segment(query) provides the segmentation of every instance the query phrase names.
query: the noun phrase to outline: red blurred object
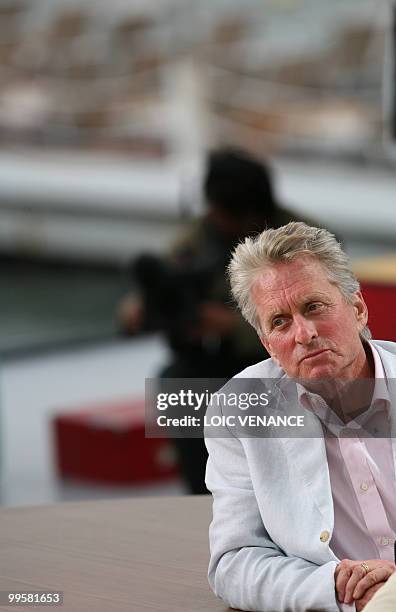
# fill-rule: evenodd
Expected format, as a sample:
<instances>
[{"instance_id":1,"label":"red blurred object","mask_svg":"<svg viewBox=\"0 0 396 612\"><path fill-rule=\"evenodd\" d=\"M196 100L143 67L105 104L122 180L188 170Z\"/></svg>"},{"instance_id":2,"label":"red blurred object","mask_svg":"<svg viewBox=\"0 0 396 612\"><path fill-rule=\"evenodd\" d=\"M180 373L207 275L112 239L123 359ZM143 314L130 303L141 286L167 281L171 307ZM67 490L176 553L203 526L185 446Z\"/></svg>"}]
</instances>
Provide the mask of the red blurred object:
<instances>
[{"instance_id":1,"label":"red blurred object","mask_svg":"<svg viewBox=\"0 0 396 612\"><path fill-rule=\"evenodd\" d=\"M396 285L367 282L361 282L361 289L369 311L369 317L368 324L374 339L396 341Z\"/></svg>"},{"instance_id":2,"label":"red blurred object","mask_svg":"<svg viewBox=\"0 0 396 612\"><path fill-rule=\"evenodd\" d=\"M151 483L175 477L178 473L178 468L173 447L167 438L145 438L144 399L135 401L126 401L90 407L73 413L67 413L56 416L53 422L55 436L58 471L61 477L71 477L98 483L121 484Z\"/></svg>"}]
</instances>

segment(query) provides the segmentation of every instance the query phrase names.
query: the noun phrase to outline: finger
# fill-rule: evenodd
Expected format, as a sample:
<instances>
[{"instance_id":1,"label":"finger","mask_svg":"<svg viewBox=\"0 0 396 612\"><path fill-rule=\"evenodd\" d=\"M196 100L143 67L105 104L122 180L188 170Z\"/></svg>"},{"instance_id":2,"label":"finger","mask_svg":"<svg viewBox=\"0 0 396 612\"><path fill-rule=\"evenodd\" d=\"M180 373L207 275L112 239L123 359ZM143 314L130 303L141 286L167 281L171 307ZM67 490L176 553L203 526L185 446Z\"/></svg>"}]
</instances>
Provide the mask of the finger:
<instances>
[{"instance_id":1,"label":"finger","mask_svg":"<svg viewBox=\"0 0 396 612\"><path fill-rule=\"evenodd\" d=\"M347 603L351 603L353 600L352 595L356 587L360 580L361 580L365 577L367 573L365 569L360 565L355 565L352 570L352 572L346 585L345 589L344 602ZM371 586L375 583L372 583L368 586Z\"/></svg>"},{"instance_id":2,"label":"finger","mask_svg":"<svg viewBox=\"0 0 396 612\"><path fill-rule=\"evenodd\" d=\"M384 582L392 575L392 571L389 567L385 567L381 566L383 567L378 567L371 571L363 578L359 581L354 590L352 595L354 599L358 599L362 597L366 591L380 582Z\"/></svg>"},{"instance_id":3,"label":"finger","mask_svg":"<svg viewBox=\"0 0 396 612\"><path fill-rule=\"evenodd\" d=\"M375 585L367 590L362 597L356 600L355 603L356 612L361 612L364 608L369 602L375 594L385 583L386 582L380 582Z\"/></svg>"},{"instance_id":4,"label":"finger","mask_svg":"<svg viewBox=\"0 0 396 612\"><path fill-rule=\"evenodd\" d=\"M352 567L343 565L344 566L339 566L340 568L336 577L336 588L339 601L342 602L344 601L345 591L346 585L352 573Z\"/></svg>"}]
</instances>

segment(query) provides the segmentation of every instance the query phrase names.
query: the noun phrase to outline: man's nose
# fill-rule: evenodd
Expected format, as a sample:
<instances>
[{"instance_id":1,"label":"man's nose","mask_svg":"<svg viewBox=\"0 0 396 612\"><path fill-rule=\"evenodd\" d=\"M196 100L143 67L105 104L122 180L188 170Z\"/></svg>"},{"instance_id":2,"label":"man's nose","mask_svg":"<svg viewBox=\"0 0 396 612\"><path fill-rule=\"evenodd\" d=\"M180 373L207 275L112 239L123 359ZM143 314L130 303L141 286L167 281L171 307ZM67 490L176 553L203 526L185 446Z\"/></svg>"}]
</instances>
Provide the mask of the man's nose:
<instances>
[{"instance_id":1,"label":"man's nose","mask_svg":"<svg viewBox=\"0 0 396 612\"><path fill-rule=\"evenodd\" d=\"M295 342L298 344L308 345L319 336L314 322L306 319L304 316L300 316L295 318L294 322L295 330Z\"/></svg>"}]
</instances>

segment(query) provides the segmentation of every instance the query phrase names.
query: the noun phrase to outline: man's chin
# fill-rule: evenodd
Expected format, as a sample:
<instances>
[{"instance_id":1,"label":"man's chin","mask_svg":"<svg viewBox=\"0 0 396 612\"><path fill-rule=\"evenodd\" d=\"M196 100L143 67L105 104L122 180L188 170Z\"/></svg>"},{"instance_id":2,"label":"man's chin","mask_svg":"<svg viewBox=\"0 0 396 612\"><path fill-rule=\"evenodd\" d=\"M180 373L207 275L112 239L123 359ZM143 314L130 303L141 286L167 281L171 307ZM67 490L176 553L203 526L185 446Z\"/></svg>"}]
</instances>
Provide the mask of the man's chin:
<instances>
[{"instance_id":1,"label":"man's chin","mask_svg":"<svg viewBox=\"0 0 396 612\"><path fill-rule=\"evenodd\" d=\"M300 378L307 380L319 381L322 380L330 380L336 378L336 368L330 364L326 365L315 366L310 368L303 371L301 371Z\"/></svg>"}]
</instances>

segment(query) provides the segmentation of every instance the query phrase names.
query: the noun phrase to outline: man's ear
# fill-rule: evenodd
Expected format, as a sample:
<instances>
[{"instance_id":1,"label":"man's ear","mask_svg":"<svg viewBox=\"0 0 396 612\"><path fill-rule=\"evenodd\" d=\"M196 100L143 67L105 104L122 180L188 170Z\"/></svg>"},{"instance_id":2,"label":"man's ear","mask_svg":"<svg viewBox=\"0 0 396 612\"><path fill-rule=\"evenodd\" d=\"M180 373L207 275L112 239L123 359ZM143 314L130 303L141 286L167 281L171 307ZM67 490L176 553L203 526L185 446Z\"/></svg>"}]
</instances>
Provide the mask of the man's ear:
<instances>
[{"instance_id":1,"label":"man's ear","mask_svg":"<svg viewBox=\"0 0 396 612\"><path fill-rule=\"evenodd\" d=\"M368 318L368 309L363 297L361 291L357 291L354 295L353 306L355 314L356 319L359 327L359 331L362 331L367 324Z\"/></svg>"}]
</instances>

